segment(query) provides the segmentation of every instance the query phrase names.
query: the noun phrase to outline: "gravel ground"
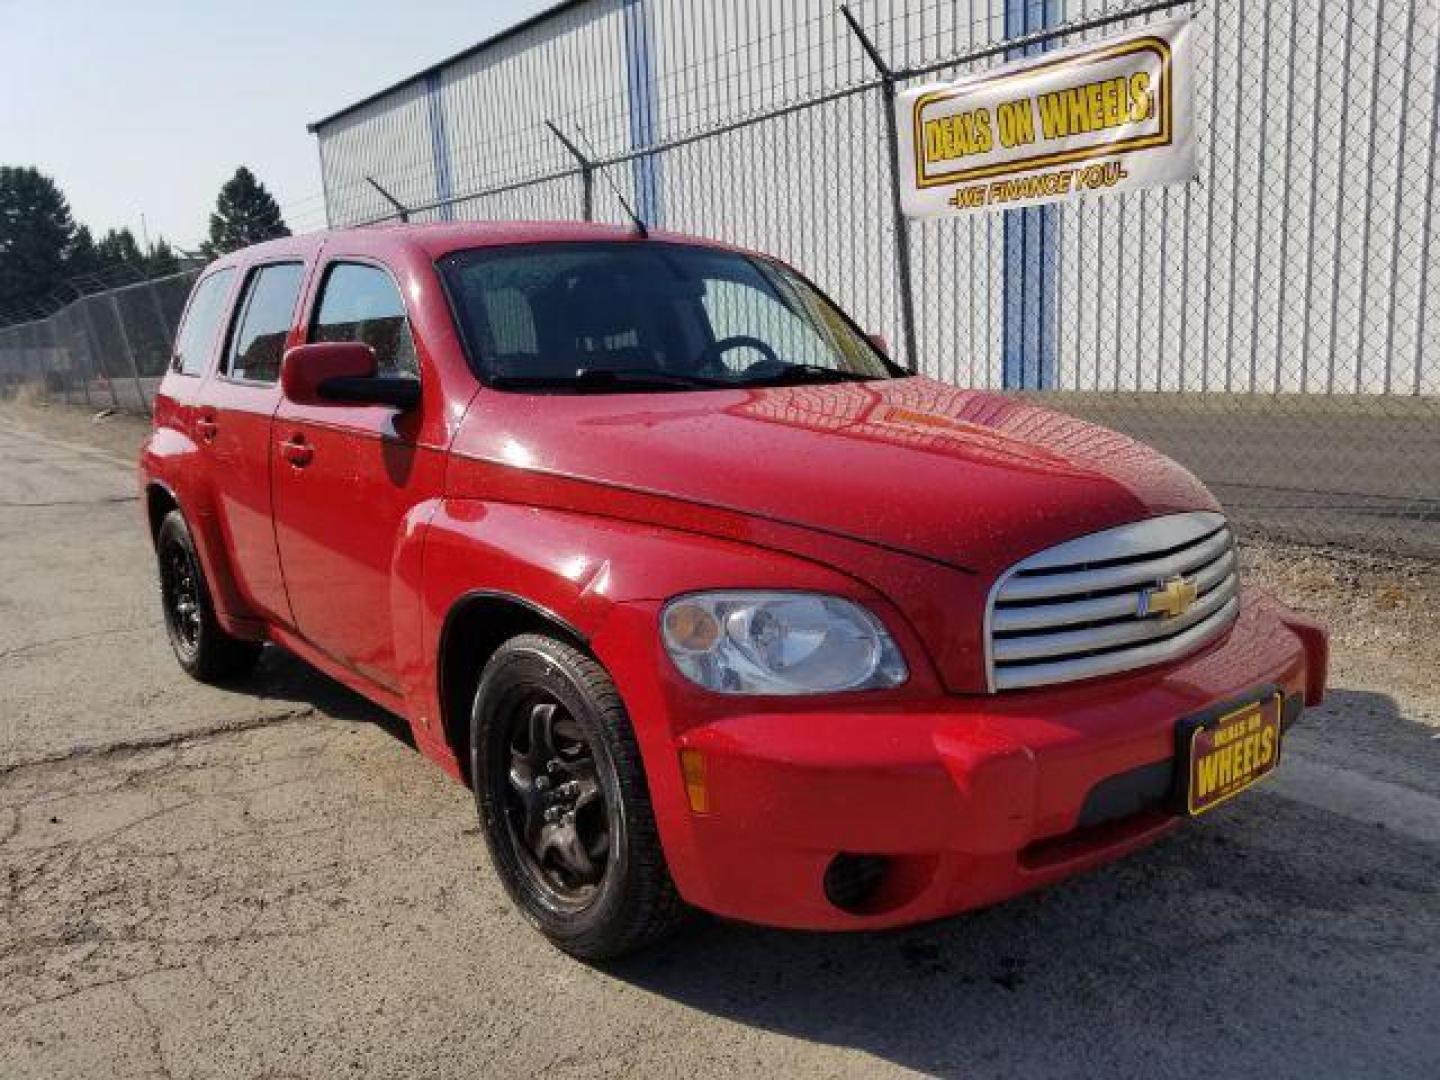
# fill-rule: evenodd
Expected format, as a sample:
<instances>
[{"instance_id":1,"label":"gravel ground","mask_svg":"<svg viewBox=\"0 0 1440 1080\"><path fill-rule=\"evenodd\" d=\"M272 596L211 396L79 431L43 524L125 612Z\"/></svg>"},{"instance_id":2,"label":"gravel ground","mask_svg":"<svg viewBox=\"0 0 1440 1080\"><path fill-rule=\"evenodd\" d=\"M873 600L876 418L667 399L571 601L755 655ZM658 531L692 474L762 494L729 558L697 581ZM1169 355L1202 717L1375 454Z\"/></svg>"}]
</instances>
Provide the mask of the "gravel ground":
<instances>
[{"instance_id":1,"label":"gravel ground","mask_svg":"<svg viewBox=\"0 0 1440 1080\"><path fill-rule=\"evenodd\" d=\"M1357 547L1382 546L1393 552L1440 561L1440 398L1373 395L1358 396L1124 392L1034 394L1041 402L1129 434L1181 461L1207 484L1226 507L1232 520L1253 532L1308 541L1324 538Z\"/></svg>"},{"instance_id":2,"label":"gravel ground","mask_svg":"<svg viewBox=\"0 0 1440 1080\"><path fill-rule=\"evenodd\" d=\"M165 646L129 468L140 426L6 404L0 407L0 889L0 1077L733 1074L1014 1076L1432 1076L1440 1053L1440 656L1422 626L1437 611L1434 567L1296 549L1248 548L1251 575L1336 627L1331 701L1291 733L1281 771L1267 784L1148 852L1073 882L985 912L903 932L857 936L788 934L703 919L671 945L602 972L556 954L514 914L488 868L468 794L418 757L395 719L272 649L253 684L226 692L185 681Z\"/></svg>"}]
</instances>

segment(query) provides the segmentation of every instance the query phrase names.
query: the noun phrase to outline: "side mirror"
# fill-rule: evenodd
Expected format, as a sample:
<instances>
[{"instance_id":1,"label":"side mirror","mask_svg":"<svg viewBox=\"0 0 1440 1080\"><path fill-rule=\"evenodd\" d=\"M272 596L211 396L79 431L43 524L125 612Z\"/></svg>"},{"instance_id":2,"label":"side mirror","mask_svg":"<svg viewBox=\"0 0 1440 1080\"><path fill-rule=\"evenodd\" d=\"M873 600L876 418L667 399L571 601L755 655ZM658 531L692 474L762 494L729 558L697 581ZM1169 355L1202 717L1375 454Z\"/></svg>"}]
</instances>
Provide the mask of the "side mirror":
<instances>
[{"instance_id":1,"label":"side mirror","mask_svg":"<svg viewBox=\"0 0 1440 1080\"><path fill-rule=\"evenodd\" d=\"M286 398L301 405L350 404L379 404L402 410L414 409L420 402L420 385L414 378L378 377L376 356L372 347L358 342L306 343L285 352L281 368L281 387Z\"/></svg>"},{"instance_id":2,"label":"side mirror","mask_svg":"<svg viewBox=\"0 0 1440 1080\"><path fill-rule=\"evenodd\" d=\"M885 335L880 333L870 333L865 336L870 344L880 352L884 356L888 358L891 356L889 344Z\"/></svg>"}]
</instances>

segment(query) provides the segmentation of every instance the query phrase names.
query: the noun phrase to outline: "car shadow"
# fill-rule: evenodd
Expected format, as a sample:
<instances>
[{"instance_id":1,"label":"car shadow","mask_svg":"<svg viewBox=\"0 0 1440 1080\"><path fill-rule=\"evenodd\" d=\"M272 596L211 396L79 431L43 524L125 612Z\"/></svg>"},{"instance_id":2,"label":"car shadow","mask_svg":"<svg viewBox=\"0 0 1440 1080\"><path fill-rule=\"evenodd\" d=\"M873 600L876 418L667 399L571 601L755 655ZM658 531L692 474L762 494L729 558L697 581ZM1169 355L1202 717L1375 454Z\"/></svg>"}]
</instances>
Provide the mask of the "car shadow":
<instances>
[{"instance_id":1,"label":"car shadow","mask_svg":"<svg viewBox=\"0 0 1440 1080\"><path fill-rule=\"evenodd\" d=\"M1292 732L1286 747L1302 777L1323 776L1351 756L1380 777L1350 785L1343 814L1327 806L1326 791L1299 790L1277 778L1144 852L1104 869L998 907L905 931L856 935L780 932L711 920L701 921L676 942L610 967L609 975L708 1014L808 1041L861 1050L884 1062L928 1073L961 1076L1432 1075L1440 1044L1433 1017L1440 1014L1440 826L1405 832L1386 826L1392 796L1440 807L1440 746L1434 730L1406 719L1385 695L1339 689ZM1386 761L1415 776L1385 778Z\"/></svg>"},{"instance_id":2,"label":"car shadow","mask_svg":"<svg viewBox=\"0 0 1440 1080\"><path fill-rule=\"evenodd\" d=\"M267 645L255 672L229 689L266 699L311 706L331 718L349 722L371 724L413 749L415 745L412 733L406 721L366 699L284 649Z\"/></svg>"}]
</instances>

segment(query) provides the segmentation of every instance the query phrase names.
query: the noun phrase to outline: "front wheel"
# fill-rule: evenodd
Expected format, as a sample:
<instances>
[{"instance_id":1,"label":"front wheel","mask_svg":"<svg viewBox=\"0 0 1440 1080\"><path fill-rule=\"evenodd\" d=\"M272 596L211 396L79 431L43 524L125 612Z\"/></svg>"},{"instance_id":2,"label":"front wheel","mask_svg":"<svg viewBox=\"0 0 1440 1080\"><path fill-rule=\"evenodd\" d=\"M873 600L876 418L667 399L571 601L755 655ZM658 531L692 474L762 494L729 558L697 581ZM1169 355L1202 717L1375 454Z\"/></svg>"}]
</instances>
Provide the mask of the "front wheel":
<instances>
[{"instance_id":1,"label":"front wheel","mask_svg":"<svg viewBox=\"0 0 1440 1080\"><path fill-rule=\"evenodd\" d=\"M560 641L539 635L521 635L500 647L485 667L472 707L471 773L481 820L492 860L507 890L528 920L559 948L589 962L613 959L662 937L680 922L685 910L671 880L659 842L643 767L627 714L608 675L591 657Z\"/></svg>"},{"instance_id":2,"label":"front wheel","mask_svg":"<svg viewBox=\"0 0 1440 1080\"><path fill-rule=\"evenodd\" d=\"M194 678L207 682L220 682L243 676L253 669L261 652L261 643L236 639L225 632L216 619L213 604L188 526L181 511L173 510L164 518L156 535L156 545L164 619L172 649L182 668Z\"/></svg>"}]
</instances>

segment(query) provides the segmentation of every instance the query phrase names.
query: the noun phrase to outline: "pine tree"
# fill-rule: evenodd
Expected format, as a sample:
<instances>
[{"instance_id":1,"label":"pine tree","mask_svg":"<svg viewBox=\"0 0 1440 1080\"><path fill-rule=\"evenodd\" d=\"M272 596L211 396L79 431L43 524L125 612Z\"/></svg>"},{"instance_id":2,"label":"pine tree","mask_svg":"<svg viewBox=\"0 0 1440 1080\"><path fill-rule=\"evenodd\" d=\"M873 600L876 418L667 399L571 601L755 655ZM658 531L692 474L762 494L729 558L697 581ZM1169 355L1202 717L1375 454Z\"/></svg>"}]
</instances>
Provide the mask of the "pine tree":
<instances>
[{"instance_id":1,"label":"pine tree","mask_svg":"<svg viewBox=\"0 0 1440 1080\"><path fill-rule=\"evenodd\" d=\"M0 309L19 313L53 306L50 296L67 278L66 255L74 239L76 231L67 200L53 180L32 167L0 166Z\"/></svg>"},{"instance_id":2,"label":"pine tree","mask_svg":"<svg viewBox=\"0 0 1440 1080\"><path fill-rule=\"evenodd\" d=\"M173 250L164 238L160 238L151 245L145 259L147 274L151 277L168 276L179 272L180 267L178 259Z\"/></svg>"},{"instance_id":3,"label":"pine tree","mask_svg":"<svg viewBox=\"0 0 1440 1080\"><path fill-rule=\"evenodd\" d=\"M81 225L76 228L74 236L65 256L66 270L67 276L72 278L83 275L91 275L97 272L100 267L100 263L92 233L87 226Z\"/></svg>"},{"instance_id":4,"label":"pine tree","mask_svg":"<svg viewBox=\"0 0 1440 1080\"><path fill-rule=\"evenodd\" d=\"M116 230L111 228L95 245L96 256L102 270L118 269L121 265L143 273L146 269L146 257L142 252L132 232L127 228Z\"/></svg>"},{"instance_id":5,"label":"pine tree","mask_svg":"<svg viewBox=\"0 0 1440 1080\"><path fill-rule=\"evenodd\" d=\"M210 259L265 240L291 235L283 219L279 206L271 195L248 168L240 166L233 177L221 187L215 212L210 215L209 238L202 246L203 253Z\"/></svg>"}]
</instances>

